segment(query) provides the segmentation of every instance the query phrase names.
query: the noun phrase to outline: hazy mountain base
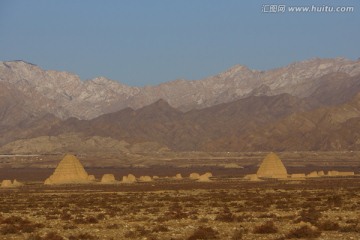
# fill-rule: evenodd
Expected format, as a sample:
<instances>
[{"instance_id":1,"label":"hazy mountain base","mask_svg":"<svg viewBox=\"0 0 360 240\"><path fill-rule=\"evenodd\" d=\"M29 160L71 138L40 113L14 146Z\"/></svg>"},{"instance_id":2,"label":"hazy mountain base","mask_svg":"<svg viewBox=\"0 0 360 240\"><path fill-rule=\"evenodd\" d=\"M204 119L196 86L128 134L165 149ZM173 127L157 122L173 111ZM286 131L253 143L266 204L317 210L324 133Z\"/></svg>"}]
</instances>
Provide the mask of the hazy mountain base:
<instances>
[{"instance_id":1,"label":"hazy mountain base","mask_svg":"<svg viewBox=\"0 0 360 240\"><path fill-rule=\"evenodd\" d=\"M127 152L123 145L130 144L129 152L147 152L166 151L170 149L174 151L204 151L208 152L239 151L325 151L360 150L360 136L358 132L360 121L360 93L344 104L332 106L318 107L311 101L301 99L285 94L274 96L265 96L251 97L233 102L219 105L204 109L183 113L169 106L165 101L161 100L153 104L137 110L127 109L115 113L107 114L91 120L78 120L73 118L65 121L56 121L44 118L40 121L34 121L34 125L4 129L2 141L11 142L0 148L0 152L13 154L34 153L51 153L71 151L78 152ZM18 138L27 139L12 142Z\"/></svg>"},{"instance_id":2,"label":"hazy mountain base","mask_svg":"<svg viewBox=\"0 0 360 240\"><path fill-rule=\"evenodd\" d=\"M90 168L106 168L110 167L125 168L153 168L162 167L189 168L207 167L207 170L233 168L239 173L236 175L242 175L250 173L255 173L257 167L267 154L269 152L180 152L164 151L162 152L131 153L97 152L90 153L84 152L78 152L77 156L85 167ZM299 173L297 172L307 173L314 170L341 170L345 167L354 169L351 171L357 171L360 166L358 159L360 159L360 151L334 152L324 151L326 152L282 152L278 153L287 168L296 168L296 170L289 173ZM55 168L58 163L62 158L64 154L27 154L23 155L0 155L0 168ZM249 167L254 172L248 172ZM149 175L152 170L149 169ZM165 173L159 174L165 176ZM180 173L183 170L179 169Z\"/></svg>"}]
</instances>

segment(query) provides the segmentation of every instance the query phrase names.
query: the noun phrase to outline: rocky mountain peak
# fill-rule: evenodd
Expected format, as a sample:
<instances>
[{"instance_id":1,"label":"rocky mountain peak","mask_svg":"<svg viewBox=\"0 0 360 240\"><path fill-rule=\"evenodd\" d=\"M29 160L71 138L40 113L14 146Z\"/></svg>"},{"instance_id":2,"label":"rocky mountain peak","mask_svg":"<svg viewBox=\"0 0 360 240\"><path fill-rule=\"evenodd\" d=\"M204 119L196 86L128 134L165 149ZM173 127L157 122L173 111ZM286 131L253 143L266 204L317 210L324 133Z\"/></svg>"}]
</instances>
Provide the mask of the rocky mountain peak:
<instances>
[{"instance_id":1,"label":"rocky mountain peak","mask_svg":"<svg viewBox=\"0 0 360 240\"><path fill-rule=\"evenodd\" d=\"M113 81L108 79L104 77L97 77L95 78L88 81L90 81L97 84L102 85L109 84L110 82L114 82Z\"/></svg>"},{"instance_id":2,"label":"rocky mountain peak","mask_svg":"<svg viewBox=\"0 0 360 240\"><path fill-rule=\"evenodd\" d=\"M171 106L168 102L163 99L160 99L151 104L143 107L143 108L138 109L139 112L144 111L149 111L160 112L158 111L165 112L174 112L172 111L178 112L178 110L177 110Z\"/></svg>"},{"instance_id":3,"label":"rocky mountain peak","mask_svg":"<svg viewBox=\"0 0 360 240\"><path fill-rule=\"evenodd\" d=\"M321 59L317 58L291 64L287 66L267 71L259 71L250 69L243 65L236 65L221 73L201 80L189 81L181 79L160 84L155 86L139 87L128 86L104 77L98 77L90 80L82 81L76 74L51 70L44 70L33 64L22 61L0 62L0 81L5 82L12 85L30 99L40 96L45 100L40 107L61 118L76 117L80 119L91 119L103 114L117 111L129 107L137 109L162 99L173 107L185 111L212 106L216 104L229 102L254 95L274 95L286 93L302 98L311 96L316 90L326 82L322 77L332 73L342 73L352 77L360 75L360 61L354 61L342 58L328 59ZM344 88L344 97L346 92L349 87Z\"/></svg>"}]
</instances>

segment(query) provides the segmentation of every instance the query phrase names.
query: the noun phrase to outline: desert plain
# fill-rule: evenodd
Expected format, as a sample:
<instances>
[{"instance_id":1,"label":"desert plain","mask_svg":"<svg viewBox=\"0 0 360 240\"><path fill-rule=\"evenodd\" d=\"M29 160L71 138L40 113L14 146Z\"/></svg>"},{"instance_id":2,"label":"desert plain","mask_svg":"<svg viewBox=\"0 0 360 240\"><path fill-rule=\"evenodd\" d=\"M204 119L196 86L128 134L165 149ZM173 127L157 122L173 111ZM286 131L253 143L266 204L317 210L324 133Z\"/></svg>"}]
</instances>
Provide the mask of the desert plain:
<instances>
[{"instance_id":1,"label":"desert plain","mask_svg":"<svg viewBox=\"0 0 360 240\"><path fill-rule=\"evenodd\" d=\"M95 176L96 181L90 184L76 184L44 185L44 180L50 176L63 156L59 155L29 156L2 156L0 173L1 179L16 179L24 185L14 188L0 188L0 239L360 239L360 201L359 152L288 152L278 153L289 174L317 171L352 171L356 174L349 176L325 176L313 178L263 179L259 181L248 181L243 178L248 174L254 174L267 153L263 152L243 153L206 153L190 152L165 156L154 155L134 162L131 166L124 164L119 160L116 166L101 167L93 164L102 162L89 156L77 156L88 173ZM158 176L150 182L121 183L121 179L130 173L136 176ZM199 182L189 178L190 173L200 173L211 172L210 182ZM116 182L109 184L100 183L100 179L105 173L114 175ZM39 162L48 167L37 168ZM175 174L181 174L182 179L175 178Z\"/></svg>"}]
</instances>

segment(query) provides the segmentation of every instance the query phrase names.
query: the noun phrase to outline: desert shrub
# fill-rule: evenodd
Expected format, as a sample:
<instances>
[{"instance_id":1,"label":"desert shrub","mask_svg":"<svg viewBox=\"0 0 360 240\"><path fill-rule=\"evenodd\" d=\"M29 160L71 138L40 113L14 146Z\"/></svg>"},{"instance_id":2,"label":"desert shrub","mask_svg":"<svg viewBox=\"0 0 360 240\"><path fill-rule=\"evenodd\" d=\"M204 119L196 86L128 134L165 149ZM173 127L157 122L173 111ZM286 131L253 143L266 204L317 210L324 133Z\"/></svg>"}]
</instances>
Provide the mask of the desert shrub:
<instances>
[{"instance_id":1,"label":"desert shrub","mask_svg":"<svg viewBox=\"0 0 360 240\"><path fill-rule=\"evenodd\" d=\"M136 226L134 230L129 230L131 231L126 232L124 236L127 238L135 238L139 239L138 238L146 236L149 237L151 232L149 232L151 231L142 226L138 225L139 226Z\"/></svg>"},{"instance_id":2,"label":"desert shrub","mask_svg":"<svg viewBox=\"0 0 360 240\"><path fill-rule=\"evenodd\" d=\"M169 230L169 228L167 226L163 225L159 225L155 226L152 230L152 232L168 232Z\"/></svg>"},{"instance_id":3,"label":"desert shrub","mask_svg":"<svg viewBox=\"0 0 360 240\"><path fill-rule=\"evenodd\" d=\"M94 224L99 222L98 219L92 216L88 217L87 216L86 221L87 223Z\"/></svg>"},{"instance_id":4,"label":"desert shrub","mask_svg":"<svg viewBox=\"0 0 360 240\"><path fill-rule=\"evenodd\" d=\"M7 218L6 218L1 221L2 224L25 224L30 223L30 221L26 219L24 219L18 216L11 216Z\"/></svg>"},{"instance_id":5,"label":"desert shrub","mask_svg":"<svg viewBox=\"0 0 360 240\"><path fill-rule=\"evenodd\" d=\"M326 220L321 222L316 226L320 227L318 228L325 231L335 231L339 229L340 227L338 223L336 222L334 222L330 220Z\"/></svg>"},{"instance_id":6,"label":"desert shrub","mask_svg":"<svg viewBox=\"0 0 360 240\"><path fill-rule=\"evenodd\" d=\"M231 238L231 240L240 240L244 239L244 234L247 233L247 230L243 228L239 228L241 229L235 229Z\"/></svg>"},{"instance_id":7,"label":"desert shrub","mask_svg":"<svg viewBox=\"0 0 360 240\"><path fill-rule=\"evenodd\" d=\"M259 234L265 234L276 233L278 232L278 228L275 225L273 221L267 221L267 222L261 225L255 227L253 232Z\"/></svg>"},{"instance_id":8,"label":"desert shrub","mask_svg":"<svg viewBox=\"0 0 360 240\"><path fill-rule=\"evenodd\" d=\"M154 207L146 209L146 212L150 214L155 214L160 212L160 209L156 207Z\"/></svg>"},{"instance_id":9,"label":"desert shrub","mask_svg":"<svg viewBox=\"0 0 360 240\"><path fill-rule=\"evenodd\" d=\"M188 217L192 220L197 220L198 218L199 217L195 214L190 213L190 217Z\"/></svg>"},{"instance_id":10,"label":"desert shrub","mask_svg":"<svg viewBox=\"0 0 360 240\"><path fill-rule=\"evenodd\" d=\"M265 213L261 214L257 217L260 218L275 218L278 216L276 214L272 213Z\"/></svg>"},{"instance_id":11,"label":"desert shrub","mask_svg":"<svg viewBox=\"0 0 360 240\"><path fill-rule=\"evenodd\" d=\"M72 216L71 215L67 213L64 213L60 215L60 219L64 221L71 220L72 218Z\"/></svg>"},{"instance_id":12,"label":"desert shrub","mask_svg":"<svg viewBox=\"0 0 360 240\"><path fill-rule=\"evenodd\" d=\"M95 224L99 222L98 219L92 216L90 216L85 218L83 217L78 217L72 221L74 221L74 223L79 224Z\"/></svg>"},{"instance_id":13,"label":"desert shrub","mask_svg":"<svg viewBox=\"0 0 360 240\"><path fill-rule=\"evenodd\" d=\"M136 226L136 232L138 236L145 236L149 234L150 232L151 231L142 226Z\"/></svg>"},{"instance_id":14,"label":"desert shrub","mask_svg":"<svg viewBox=\"0 0 360 240\"><path fill-rule=\"evenodd\" d=\"M97 220L101 221L99 220L103 220L107 217L106 216L104 213L100 213L96 216Z\"/></svg>"},{"instance_id":15,"label":"desert shrub","mask_svg":"<svg viewBox=\"0 0 360 240\"><path fill-rule=\"evenodd\" d=\"M11 234L23 232L24 233L30 233L34 232L37 228L43 228L45 224L36 223L32 223L27 219L22 218L17 216L12 216L1 220L1 223L4 224L0 230L2 234Z\"/></svg>"},{"instance_id":16,"label":"desert shrub","mask_svg":"<svg viewBox=\"0 0 360 240\"><path fill-rule=\"evenodd\" d=\"M296 228L290 231L286 236L287 239L296 238L306 238L308 239L320 237L321 233L319 230L312 226L307 225L303 225L303 226Z\"/></svg>"},{"instance_id":17,"label":"desert shrub","mask_svg":"<svg viewBox=\"0 0 360 240\"><path fill-rule=\"evenodd\" d=\"M356 232L360 233L360 227L356 224L346 224L348 225L341 226L339 229L340 232Z\"/></svg>"},{"instance_id":18,"label":"desert shrub","mask_svg":"<svg viewBox=\"0 0 360 240\"><path fill-rule=\"evenodd\" d=\"M67 224L63 225L63 228L64 230L75 229L77 228L77 226L73 224Z\"/></svg>"},{"instance_id":19,"label":"desert shrub","mask_svg":"<svg viewBox=\"0 0 360 240\"><path fill-rule=\"evenodd\" d=\"M315 202L320 202L323 200L319 197L311 197L307 198L307 201L309 201L312 202L310 201Z\"/></svg>"},{"instance_id":20,"label":"desert shrub","mask_svg":"<svg viewBox=\"0 0 360 240\"><path fill-rule=\"evenodd\" d=\"M300 212L300 217L294 222L308 222L314 225L319 222L320 217L322 216L321 212L320 212L313 208L310 208L306 210L304 208L304 210Z\"/></svg>"},{"instance_id":21,"label":"desert shrub","mask_svg":"<svg viewBox=\"0 0 360 240\"><path fill-rule=\"evenodd\" d=\"M94 236L88 233L79 233L81 234L73 235L69 236L69 240L95 240L100 239L96 236Z\"/></svg>"},{"instance_id":22,"label":"desert shrub","mask_svg":"<svg viewBox=\"0 0 360 240\"><path fill-rule=\"evenodd\" d=\"M54 220L58 219L58 216L57 215L53 215L49 214L50 215L46 215L46 219L49 220Z\"/></svg>"},{"instance_id":23,"label":"desert shrub","mask_svg":"<svg viewBox=\"0 0 360 240\"><path fill-rule=\"evenodd\" d=\"M216 221L225 222L235 222L236 220L236 216L234 214L230 213L221 213L217 215L216 215L215 219Z\"/></svg>"},{"instance_id":24,"label":"desert shrub","mask_svg":"<svg viewBox=\"0 0 360 240\"><path fill-rule=\"evenodd\" d=\"M125 231L124 237L126 238L130 238L130 239L138 237L137 236L137 235L135 231L127 231L126 233Z\"/></svg>"},{"instance_id":25,"label":"desert shrub","mask_svg":"<svg viewBox=\"0 0 360 240\"><path fill-rule=\"evenodd\" d=\"M210 227L205 227L202 226L198 227L188 239L189 240L207 239L218 239L217 234L218 236L218 232L213 229Z\"/></svg>"},{"instance_id":26,"label":"desert shrub","mask_svg":"<svg viewBox=\"0 0 360 240\"><path fill-rule=\"evenodd\" d=\"M105 227L108 229L119 229L119 225L117 224L110 224Z\"/></svg>"},{"instance_id":27,"label":"desert shrub","mask_svg":"<svg viewBox=\"0 0 360 240\"><path fill-rule=\"evenodd\" d=\"M32 234L26 239L29 240L42 240L42 237L38 234Z\"/></svg>"},{"instance_id":28,"label":"desert shrub","mask_svg":"<svg viewBox=\"0 0 360 240\"><path fill-rule=\"evenodd\" d=\"M15 234L20 232L16 226L12 224L5 224L7 225L3 225L0 229L0 232L2 235Z\"/></svg>"},{"instance_id":29,"label":"desert shrub","mask_svg":"<svg viewBox=\"0 0 360 240\"><path fill-rule=\"evenodd\" d=\"M49 232L41 239L46 240L64 240L64 238L57 233L55 232Z\"/></svg>"},{"instance_id":30,"label":"desert shrub","mask_svg":"<svg viewBox=\"0 0 360 240\"><path fill-rule=\"evenodd\" d=\"M358 224L359 220L357 219L347 219L345 222L349 224L356 224L354 225Z\"/></svg>"},{"instance_id":31,"label":"desert shrub","mask_svg":"<svg viewBox=\"0 0 360 240\"><path fill-rule=\"evenodd\" d=\"M162 222L163 222L175 219L180 219L187 218L188 216L188 215L180 210L178 210L176 211L166 212L165 215L161 216L160 215L157 219L157 221Z\"/></svg>"},{"instance_id":32,"label":"desert shrub","mask_svg":"<svg viewBox=\"0 0 360 240\"><path fill-rule=\"evenodd\" d=\"M219 213L216 217L215 220L223 222L232 222L236 221L236 216L230 212L228 208L225 208L223 212Z\"/></svg>"},{"instance_id":33,"label":"desert shrub","mask_svg":"<svg viewBox=\"0 0 360 240\"><path fill-rule=\"evenodd\" d=\"M203 217L199 219L198 222L201 223L208 223L209 221L209 219L205 217Z\"/></svg>"},{"instance_id":34,"label":"desert shrub","mask_svg":"<svg viewBox=\"0 0 360 240\"><path fill-rule=\"evenodd\" d=\"M27 224L23 226L22 225L21 231L25 233L34 233L32 232L36 231L36 225L32 224Z\"/></svg>"},{"instance_id":35,"label":"desert shrub","mask_svg":"<svg viewBox=\"0 0 360 240\"><path fill-rule=\"evenodd\" d=\"M342 197L338 195L336 195L328 197L327 202L329 205L337 207L341 207L342 205Z\"/></svg>"}]
</instances>

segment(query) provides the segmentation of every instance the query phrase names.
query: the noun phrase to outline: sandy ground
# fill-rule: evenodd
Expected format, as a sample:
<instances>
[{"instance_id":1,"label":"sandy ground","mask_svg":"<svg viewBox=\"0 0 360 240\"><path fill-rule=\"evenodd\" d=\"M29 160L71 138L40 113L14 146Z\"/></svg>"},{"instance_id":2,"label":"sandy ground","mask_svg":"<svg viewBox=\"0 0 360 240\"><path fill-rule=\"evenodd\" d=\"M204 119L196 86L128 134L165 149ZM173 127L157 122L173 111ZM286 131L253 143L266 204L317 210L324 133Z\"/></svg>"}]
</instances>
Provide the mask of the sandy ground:
<instances>
[{"instance_id":1,"label":"sandy ground","mask_svg":"<svg viewBox=\"0 0 360 240\"><path fill-rule=\"evenodd\" d=\"M289 239L293 238L342 239L360 239L360 177L342 178L319 178L302 181L280 181L274 180L258 182L247 182L238 177L215 177L211 183L199 183L187 179L181 180L162 179L149 183L103 185L103 184L55 186L45 186L39 183L28 183L19 189L0 189L0 239L6 239L205 239Z\"/></svg>"}]
</instances>

